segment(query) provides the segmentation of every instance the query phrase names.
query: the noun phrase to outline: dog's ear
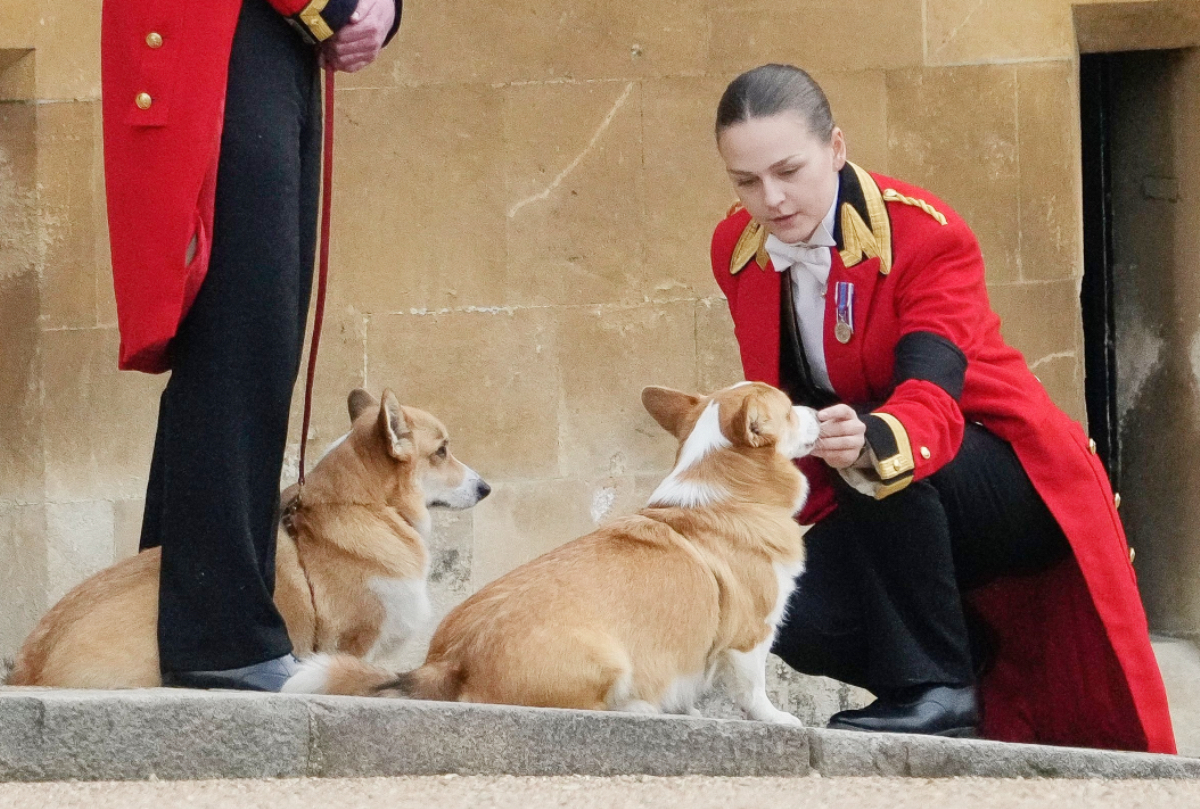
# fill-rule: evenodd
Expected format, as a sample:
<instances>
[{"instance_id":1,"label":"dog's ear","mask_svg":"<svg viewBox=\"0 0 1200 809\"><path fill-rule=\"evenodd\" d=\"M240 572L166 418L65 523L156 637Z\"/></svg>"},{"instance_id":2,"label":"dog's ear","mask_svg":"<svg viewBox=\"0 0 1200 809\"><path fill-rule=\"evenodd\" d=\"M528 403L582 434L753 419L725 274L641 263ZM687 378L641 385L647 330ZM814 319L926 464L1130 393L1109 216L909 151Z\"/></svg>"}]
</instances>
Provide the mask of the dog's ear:
<instances>
[{"instance_id":1,"label":"dog's ear","mask_svg":"<svg viewBox=\"0 0 1200 809\"><path fill-rule=\"evenodd\" d=\"M769 403L760 393L751 393L744 401L739 417L741 424L741 431L745 441L749 446L756 447L768 446L776 443L782 426L777 417L773 417Z\"/></svg>"},{"instance_id":2,"label":"dog's ear","mask_svg":"<svg viewBox=\"0 0 1200 809\"><path fill-rule=\"evenodd\" d=\"M379 411L379 421L380 429L387 443L389 453L398 460L405 461L412 457L414 450L411 428L395 394L389 389L385 389Z\"/></svg>"},{"instance_id":3,"label":"dog's ear","mask_svg":"<svg viewBox=\"0 0 1200 809\"><path fill-rule=\"evenodd\" d=\"M350 392L348 399L348 410L351 422L356 421L359 416L368 410L377 408L380 404L365 389L357 388Z\"/></svg>"},{"instance_id":4,"label":"dog's ear","mask_svg":"<svg viewBox=\"0 0 1200 809\"><path fill-rule=\"evenodd\" d=\"M641 396L643 405L653 418L667 431L678 438L685 418L696 406L701 401L701 397L665 387L650 386L643 389Z\"/></svg>"}]
</instances>

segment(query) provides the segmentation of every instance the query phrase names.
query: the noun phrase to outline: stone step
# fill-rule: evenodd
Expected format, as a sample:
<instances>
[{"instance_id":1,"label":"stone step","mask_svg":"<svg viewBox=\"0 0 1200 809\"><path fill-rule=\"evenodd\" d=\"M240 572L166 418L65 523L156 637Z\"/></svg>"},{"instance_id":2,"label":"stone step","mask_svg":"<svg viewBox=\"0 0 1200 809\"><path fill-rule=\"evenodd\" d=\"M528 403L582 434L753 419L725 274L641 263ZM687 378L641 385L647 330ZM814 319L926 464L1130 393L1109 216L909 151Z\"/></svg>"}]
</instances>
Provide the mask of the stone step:
<instances>
[{"instance_id":1,"label":"stone step","mask_svg":"<svg viewBox=\"0 0 1200 809\"><path fill-rule=\"evenodd\" d=\"M1200 756L1200 649L1191 641L1157 636L1152 638L1153 647L1167 689L1170 712L1180 754L1191 756Z\"/></svg>"},{"instance_id":2,"label":"stone step","mask_svg":"<svg viewBox=\"0 0 1200 809\"><path fill-rule=\"evenodd\" d=\"M860 734L728 720L388 700L166 690L95 692L0 688L0 781L180 779L429 775L611 775L836 776L1143 778L1200 778L1200 759L883 734Z\"/></svg>"}]
</instances>

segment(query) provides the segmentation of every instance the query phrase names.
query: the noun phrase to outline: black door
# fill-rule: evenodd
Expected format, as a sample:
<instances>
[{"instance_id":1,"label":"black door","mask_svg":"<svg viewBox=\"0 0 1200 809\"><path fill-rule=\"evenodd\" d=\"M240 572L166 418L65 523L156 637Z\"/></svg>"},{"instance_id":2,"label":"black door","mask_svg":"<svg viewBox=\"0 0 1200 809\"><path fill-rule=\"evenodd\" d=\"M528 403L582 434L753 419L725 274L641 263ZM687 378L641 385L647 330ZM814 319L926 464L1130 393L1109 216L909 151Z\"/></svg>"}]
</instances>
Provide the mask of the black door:
<instances>
[{"instance_id":1,"label":"black door","mask_svg":"<svg viewBox=\"0 0 1200 809\"><path fill-rule=\"evenodd\" d=\"M1112 185L1110 159L1113 58L1107 54L1081 55L1080 68L1084 226L1084 272L1081 295L1084 338L1085 394L1089 430L1115 490L1120 489L1121 453L1117 405L1116 370L1116 342L1113 291Z\"/></svg>"}]
</instances>

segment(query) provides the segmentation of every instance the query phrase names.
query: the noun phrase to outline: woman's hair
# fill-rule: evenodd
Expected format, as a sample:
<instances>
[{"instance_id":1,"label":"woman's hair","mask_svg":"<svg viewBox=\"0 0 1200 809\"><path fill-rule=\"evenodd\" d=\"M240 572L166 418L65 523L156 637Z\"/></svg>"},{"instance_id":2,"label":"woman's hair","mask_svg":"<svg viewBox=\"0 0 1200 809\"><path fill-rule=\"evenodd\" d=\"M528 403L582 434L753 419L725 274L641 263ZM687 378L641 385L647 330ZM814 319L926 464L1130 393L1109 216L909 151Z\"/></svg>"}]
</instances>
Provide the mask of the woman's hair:
<instances>
[{"instance_id":1,"label":"woman's hair","mask_svg":"<svg viewBox=\"0 0 1200 809\"><path fill-rule=\"evenodd\" d=\"M718 137L727 127L756 118L767 117L790 111L798 113L807 124L812 134L825 142L832 137L834 122L828 101L821 87L803 70L792 65L767 64L743 73L730 83L722 96L717 109L715 130Z\"/></svg>"}]
</instances>

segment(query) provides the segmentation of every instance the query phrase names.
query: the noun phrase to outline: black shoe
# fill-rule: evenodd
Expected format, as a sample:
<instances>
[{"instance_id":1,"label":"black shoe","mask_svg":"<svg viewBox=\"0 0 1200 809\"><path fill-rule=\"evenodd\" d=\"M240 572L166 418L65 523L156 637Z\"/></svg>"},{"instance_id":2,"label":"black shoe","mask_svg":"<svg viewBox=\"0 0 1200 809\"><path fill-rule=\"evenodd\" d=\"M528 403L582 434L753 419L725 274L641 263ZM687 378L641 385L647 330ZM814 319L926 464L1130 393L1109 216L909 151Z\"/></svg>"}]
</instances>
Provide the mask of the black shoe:
<instances>
[{"instance_id":1,"label":"black shoe","mask_svg":"<svg viewBox=\"0 0 1200 809\"><path fill-rule=\"evenodd\" d=\"M828 724L828 729L877 732L907 733L959 737L975 737L979 722L979 715L975 688L971 686L955 687L936 685L925 688L905 699L879 699L865 709L841 711L833 715Z\"/></svg>"},{"instance_id":2,"label":"black shoe","mask_svg":"<svg viewBox=\"0 0 1200 809\"><path fill-rule=\"evenodd\" d=\"M212 671L163 672L163 686L181 688L246 690L268 692L279 692L287 681L299 669L300 661L290 653L281 657L241 668Z\"/></svg>"}]
</instances>

